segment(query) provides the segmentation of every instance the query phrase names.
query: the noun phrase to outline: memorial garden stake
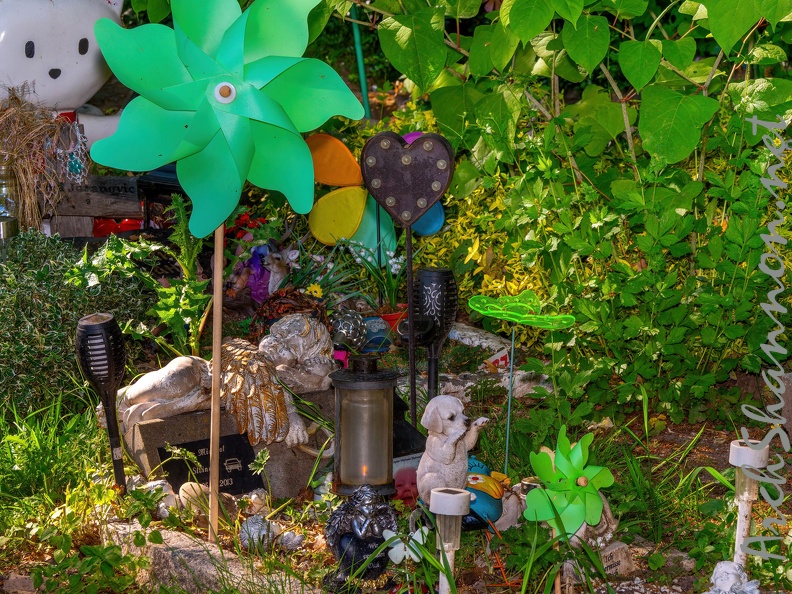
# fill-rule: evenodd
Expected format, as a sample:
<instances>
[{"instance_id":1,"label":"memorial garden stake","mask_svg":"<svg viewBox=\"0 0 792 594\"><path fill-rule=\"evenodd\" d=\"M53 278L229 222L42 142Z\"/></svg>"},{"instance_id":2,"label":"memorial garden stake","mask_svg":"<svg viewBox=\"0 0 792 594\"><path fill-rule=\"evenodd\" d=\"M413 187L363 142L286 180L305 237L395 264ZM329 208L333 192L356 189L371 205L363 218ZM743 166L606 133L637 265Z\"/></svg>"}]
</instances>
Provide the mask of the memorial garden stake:
<instances>
[{"instance_id":1,"label":"memorial garden stake","mask_svg":"<svg viewBox=\"0 0 792 594\"><path fill-rule=\"evenodd\" d=\"M525 290L517 296L502 296L496 299L485 295L479 295L471 297L468 303L470 308L485 316L550 330L566 328L574 324L575 318L571 315L540 315L541 305L538 297L531 290ZM516 327L512 326L509 366L509 383L507 403L507 417L504 474L508 474L508 464L510 440L511 409L513 393L513 375L515 336Z\"/></svg>"},{"instance_id":2,"label":"memorial garden stake","mask_svg":"<svg viewBox=\"0 0 792 594\"><path fill-rule=\"evenodd\" d=\"M385 131L369 139L363 149L361 156L361 166L364 182L371 195L398 224L405 228L406 276L408 303L408 326L410 381L410 413L412 425L416 426L415 340L412 256L412 225L438 201L450 186L455 166L454 152L449 142L442 136L435 134L425 134L408 144L399 134Z\"/></svg>"},{"instance_id":3,"label":"memorial garden stake","mask_svg":"<svg viewBox=\"0 0 792 594\"><path fill-rule=\"evenodd\" d=\"M320 60L301 58L309 39L307 15L320 0L257 0L243 13L237 0L204 1L199 12L191 0L171 0L173 28L151 24L125 30L107 18L96 22L95 33L103 55L118 79L139 94L124 110L116 134L93 145L91 155L99 164L142 172L176 161L177 178L194 205L188 227L196 237L205 237L214 230L214 293L213 362L210 447L210 542L217 534L220 419L220 345L222 337L222 283L224 222L237 206L245 182L284 193L295 212L305 214L312 209L314 193L313 163L302 133L316 128L336 114L359 120L363 113L362 106L335 71Z\"/></svg>"}]
</instances>

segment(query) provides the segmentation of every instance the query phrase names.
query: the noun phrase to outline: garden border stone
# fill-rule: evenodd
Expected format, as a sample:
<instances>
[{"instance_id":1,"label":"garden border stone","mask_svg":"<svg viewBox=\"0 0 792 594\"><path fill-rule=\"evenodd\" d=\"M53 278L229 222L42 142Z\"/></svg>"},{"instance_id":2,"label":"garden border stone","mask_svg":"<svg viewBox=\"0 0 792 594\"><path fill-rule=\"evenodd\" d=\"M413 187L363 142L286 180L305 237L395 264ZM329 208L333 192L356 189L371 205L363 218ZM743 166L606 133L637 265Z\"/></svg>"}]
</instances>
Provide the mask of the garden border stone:
<instances>
[{"instance_id":1,"label":"garden border stone","mask_svg":"<svg viewBox=\"0 0 792 594\"><path fill-rule=\"evenodd\" d=\"M112 543L121 547L124 554L146 556L151 560L148 570L139 573L137 583L142 586L151 585L180 588L190 594L202 594L207 591L234 588L243 594L265 592L272 588L285 594L319 594L320 590L312 588L281 572L264 574L257 570L251 560L244 559L231 552L222 550L218 546L183 533L163 529L159 530L163 538L163 544L147 544L139 548L132 543L135 531L146 532L137 521L109 523L102 537L106 544Z\"/></svg>"}]
</instances>

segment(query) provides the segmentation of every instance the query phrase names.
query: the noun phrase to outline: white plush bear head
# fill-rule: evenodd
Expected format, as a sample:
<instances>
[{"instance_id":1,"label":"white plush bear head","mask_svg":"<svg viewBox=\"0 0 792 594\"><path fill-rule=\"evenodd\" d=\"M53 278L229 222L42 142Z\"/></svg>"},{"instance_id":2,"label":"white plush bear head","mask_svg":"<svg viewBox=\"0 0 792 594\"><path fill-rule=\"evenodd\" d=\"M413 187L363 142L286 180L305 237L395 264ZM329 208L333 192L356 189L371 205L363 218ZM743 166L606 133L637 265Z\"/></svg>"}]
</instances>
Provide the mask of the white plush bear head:
<instances>
[{"instance_id":1,"label":"white plush bear head","mask_svg":"<svg viewBox=\"0 0 792 594\"><path fill-rule=\"evenodd\" d=\"M18 87L27 82L33 94L27 99L59 111L72 111L81 106L97 92L109 78L110 72L102 56L94 35L94 23L101 18L110 18L119 23L123 0L0 0L0 99L7 97L7 87Z\"/></svg>"}]
</instances>

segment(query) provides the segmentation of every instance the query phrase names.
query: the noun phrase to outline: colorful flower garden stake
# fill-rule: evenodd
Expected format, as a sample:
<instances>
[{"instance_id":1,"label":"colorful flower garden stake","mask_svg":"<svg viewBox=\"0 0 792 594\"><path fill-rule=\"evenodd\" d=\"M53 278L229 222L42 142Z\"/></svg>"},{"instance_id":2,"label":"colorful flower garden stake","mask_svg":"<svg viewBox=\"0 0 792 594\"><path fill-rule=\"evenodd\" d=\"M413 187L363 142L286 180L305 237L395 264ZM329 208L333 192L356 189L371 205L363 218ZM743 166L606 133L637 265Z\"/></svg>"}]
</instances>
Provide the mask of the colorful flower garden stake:
<instances>
[{"instance_id":1,"label":"colorful flower garden stake","mask_svg":"<svg viewBox=\"0 0 792 594\"><path fill-rule=\"evenodd\" d=\"M307 15L319 0L258 0L242 14L237 0L217 0L202 3L199 11L191 0L171 0L174 28L150 24L126 31L108 19L99 20L94 30L107 63L121 82L140 94L124 109L117 134L93 145L91 154L95 161L109 166L143 172L176 160L178 180L194 204L189 228L196 237L205 237L226 220L238 203L245 181L285 194L296 213L307 214L313 206L314 183L311 153L300 133L314 129L335 114L357 119L363 116L362 106L332 67L318 60L302 58L308 39Z\"/></svg>"},{"instance_id":2,"label":"colorful flower garden stake","mask_svg":"<svg viewBox=\"0 0 792 594\"><path fill-rule=\"evenodd\" d=\"M537 327L550 330L566 328L574 325L575 319L573 315L540 315L541 305L538 297L531 290L525 290L517 296L502 296L496 299L488 296L480 295L471 297L468 303L470 308L485 316L503 320ZM515 335L515 328L512 326L511 346L509 364L509 382L504 473L508 475L508 462L509 454L511 409L513 389L513 370Z\"/></svg>"},{"instance_id":3,"label":"colorful flower garden stake","mask_svg":"<svg viewBox=\"0 0 792 594\"><path fill-rule=\"evenodd\" d=\"M192 0L171 0L174 28L150 24L126 31L108 19L98 21L94 30L104 57L120 81L140 94L124 109L116 135L93 145L91 155L100 164L143 172L176 160L179 181L193 204L189 226L192 233L201 238L215 230L214 304L222 303L223 223L238 204L245 181L284 193L295 211L304 215L313 207L314 180L311 153L301 134L317 127L334 114L357 119L363 116L362 106L331 67L318 60L301 58L308 41L307 15L320 0L256 0L243 14L236 0L209 0L197 6ZM210 446L210 542L216 538L218 517L218 478L220 373L213 374ZM221 308L217 307L213 319L213 361L219 361L222 333Z\"/></svg>"},{"instance_id":4,"label":"colorful flower garden stake","mask_svg":"<svg viewBox=\"0 0 792 594\"><path fill-rule=\"evenodd\" d=\"M533 489L526 495L526 505L525 518L534 521L547 521L557 534L565 533L569 537L575 534L584 523L595 527L600 521L603 510L603 501L599 494L599 489L611 486L614 482L614 477L609 469L599 466L585 466L588 459L588 449L594 437L591 433L585 435L572 447L566 433L566 426L561 426L554 457L545 452L531 453L530 459L533 470L545 485L544 489Z\"/></svg>"}]
</instances>

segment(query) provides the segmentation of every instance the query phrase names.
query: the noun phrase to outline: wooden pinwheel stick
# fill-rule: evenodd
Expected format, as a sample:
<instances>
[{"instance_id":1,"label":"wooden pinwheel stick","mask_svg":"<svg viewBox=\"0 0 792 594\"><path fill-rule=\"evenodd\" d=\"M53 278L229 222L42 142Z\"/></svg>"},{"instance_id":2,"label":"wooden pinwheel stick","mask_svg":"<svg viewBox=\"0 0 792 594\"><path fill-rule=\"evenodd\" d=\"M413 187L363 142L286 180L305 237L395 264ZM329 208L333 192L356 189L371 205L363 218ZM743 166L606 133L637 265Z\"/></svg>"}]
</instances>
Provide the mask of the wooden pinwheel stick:
<instances>
[{"instance_id":1,"label":"wooden pinwheel stick","mask_svg":"<svg viewBox=\"0 0 792 594\"><path fill-rule=\"evenodd\" d=\"M208 542L213 543L217 541L219 512L219 463L220 425L221 377L222 312L223 292L224 247L225 223L215 229L214 236L213 302L212 368L210 431L209 525Z\"/></svg>"}]
</instances>

